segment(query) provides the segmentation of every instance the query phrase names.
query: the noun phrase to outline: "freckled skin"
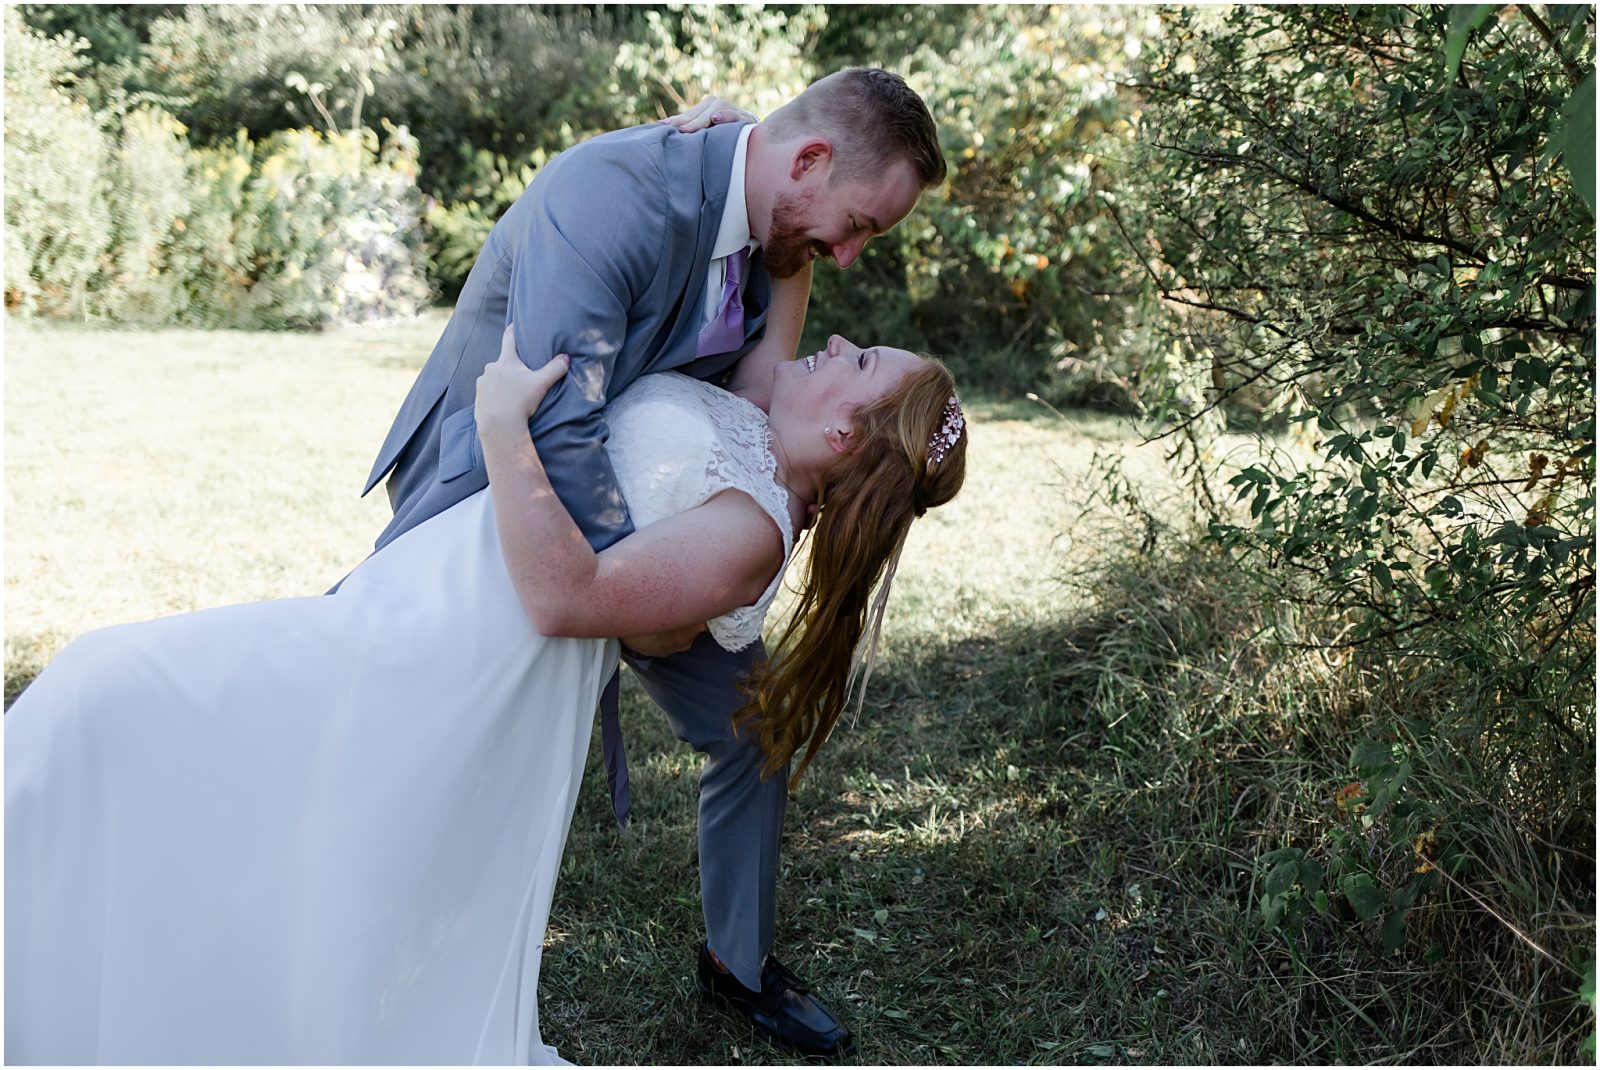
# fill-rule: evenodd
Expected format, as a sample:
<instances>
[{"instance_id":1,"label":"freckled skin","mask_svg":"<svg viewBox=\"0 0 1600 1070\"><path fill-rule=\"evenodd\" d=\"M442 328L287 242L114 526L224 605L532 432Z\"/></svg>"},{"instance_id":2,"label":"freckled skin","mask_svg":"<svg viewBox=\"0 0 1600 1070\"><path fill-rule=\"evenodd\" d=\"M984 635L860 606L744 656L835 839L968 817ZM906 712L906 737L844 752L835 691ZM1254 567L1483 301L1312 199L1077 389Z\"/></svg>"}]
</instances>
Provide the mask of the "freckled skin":
<instances>
[{"instance_id":1,"label":"freckled skin","mask_svg":"<svg viewBox=\"0 0 1600 1070\"><path fill-rule=\"evenodd\" d=\"M517 359L513 345L487 370L480 384L478 423L491 484L503 490L493 498L503 553L520 598L536 627L546 635L581 637L631 636L690 627L758 601L783 563L783 536L766 512L744 492L724 491L691 510L646 526L596 556L555 494L525 428L527 416L564 372L557 361L531 372ZM806 504L793 493L796 483L814 488L821 473L850 442L849 411L886 394L922 359L906 351L879 346L864 349L836 334L813 362L789 361L774 371L770 422L775 454L781 458L779 476L791 489L791 521L798 529Z\"/></svg>"}]
</instances>

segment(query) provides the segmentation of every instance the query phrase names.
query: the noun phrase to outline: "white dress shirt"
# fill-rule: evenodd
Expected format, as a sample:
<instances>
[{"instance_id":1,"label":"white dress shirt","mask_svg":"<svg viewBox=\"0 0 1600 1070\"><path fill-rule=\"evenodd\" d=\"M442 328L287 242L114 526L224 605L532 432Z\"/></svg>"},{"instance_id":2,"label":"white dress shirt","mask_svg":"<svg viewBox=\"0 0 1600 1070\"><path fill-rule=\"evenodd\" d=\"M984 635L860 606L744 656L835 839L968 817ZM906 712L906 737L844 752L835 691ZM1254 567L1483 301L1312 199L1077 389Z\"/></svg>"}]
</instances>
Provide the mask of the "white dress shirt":
<instances>
[{"instance_id":1,"label":"white dress shirt","mask_svg":"<svg viewBox=\"0 0 1600 1070\"><path fill-rule=\"evenodd\" d=\"M730 182L726 204L712 252L712 260L708 274L702 322L710 322L721 310L721 298L726 276L725 259L743 247L756 248L759 244L750 233L745 192L745 167L748 141L755 124L747 124L741 130L733 159ZM741 282L741 294L748 285L748 270Z\"/></svg>"}]
</instances>

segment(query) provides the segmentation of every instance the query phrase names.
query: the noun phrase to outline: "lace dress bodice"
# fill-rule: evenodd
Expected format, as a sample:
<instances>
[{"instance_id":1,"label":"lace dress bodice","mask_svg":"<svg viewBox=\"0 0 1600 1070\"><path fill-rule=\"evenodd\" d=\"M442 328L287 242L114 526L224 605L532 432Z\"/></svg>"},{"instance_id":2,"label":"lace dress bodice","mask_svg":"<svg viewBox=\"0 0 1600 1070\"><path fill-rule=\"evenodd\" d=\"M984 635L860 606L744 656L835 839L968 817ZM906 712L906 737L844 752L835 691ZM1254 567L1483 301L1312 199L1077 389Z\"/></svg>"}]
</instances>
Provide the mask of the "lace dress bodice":
<instances>
[{"instance_id":1,"label":"lace dress bodice","mask_svg":"<svg viewBox=\"0 0 1600 1070\"><path fill-rule=\"evenodd\" d=\"M641 376L606 411L611 434L606 447L636 528L696 507L723 490L736 489L749 495L774 521L783 537L785 568L795 544L786 491L778 482L766 415L751 402L711 385L681 374L668 372ZM782 566L757 602L706 622L713 639L726 650L739 651L760 637L765 615L783 579Z\"/></svg>"}]
</instances>

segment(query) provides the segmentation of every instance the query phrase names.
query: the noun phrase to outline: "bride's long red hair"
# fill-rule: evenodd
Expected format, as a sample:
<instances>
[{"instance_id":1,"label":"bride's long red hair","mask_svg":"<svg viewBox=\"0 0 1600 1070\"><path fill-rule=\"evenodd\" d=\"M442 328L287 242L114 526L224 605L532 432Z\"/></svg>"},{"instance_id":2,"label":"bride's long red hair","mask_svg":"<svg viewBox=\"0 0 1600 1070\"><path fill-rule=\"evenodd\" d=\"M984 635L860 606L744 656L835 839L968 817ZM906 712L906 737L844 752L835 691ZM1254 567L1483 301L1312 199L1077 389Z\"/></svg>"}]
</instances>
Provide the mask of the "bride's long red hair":
<instances>
[{"instance_id":1,"label":"bride's long red hair","mask_svg":"<svg viewBox=\"0 0 1600 1070\"><path fill-rule=\"evenodd\" d=\"M941 362L929 359L906 375L894 390L851 413L858 443L824 473L800 599L766 663L756 669L745 683L748 700L733 716L735 731L753 730L765 755L763 777L781 772L798 751L805 750L789 782L792 789L815 756L844 709L850 689L854 656L867 624L872 592L906 537L913 519L953 498L964 482L967 436L964 429L936 463L930 463L930 440L944 426L947 402L954 396L954 378Z\"/></svg>"}]
</instances>

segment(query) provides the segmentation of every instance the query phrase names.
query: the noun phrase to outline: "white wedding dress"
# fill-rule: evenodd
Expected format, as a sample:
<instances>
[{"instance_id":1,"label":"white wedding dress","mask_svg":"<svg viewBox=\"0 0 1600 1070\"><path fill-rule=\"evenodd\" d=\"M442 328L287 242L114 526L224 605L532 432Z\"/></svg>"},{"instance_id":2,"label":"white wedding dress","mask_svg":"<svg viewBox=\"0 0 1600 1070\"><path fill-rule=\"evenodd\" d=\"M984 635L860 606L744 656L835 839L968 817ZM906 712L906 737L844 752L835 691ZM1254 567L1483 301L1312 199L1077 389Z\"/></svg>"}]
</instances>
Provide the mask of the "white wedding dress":
<instances>
[{"instance_id":1,"label":"white wedding dress","mask_svg":"<svg viewBox=\"0 0 1600 1070\"><path fill-rule=\"evenodd\" d=\"M95 631L67 646L5 715L5 1056L8 1063L232 1064L512 1064L558 1060L539 1038L536 995L542 940L600 691L618 661L616 641L545 638L532 629L510 584L486 490L413 529L363 563L334 594L232 606ZM687 509L728 487L746 492L770 514L793 549L786 493L776 482L764 414L744 400L679 374L641 378L609 409L609 453L637 526ZM709 623L718 643L735 650L756 639L782 570L759 602Z\"/></svg>"}]
</instances>

